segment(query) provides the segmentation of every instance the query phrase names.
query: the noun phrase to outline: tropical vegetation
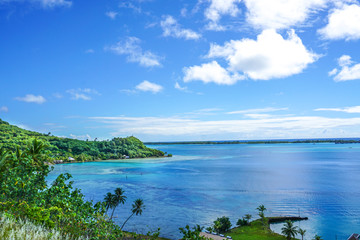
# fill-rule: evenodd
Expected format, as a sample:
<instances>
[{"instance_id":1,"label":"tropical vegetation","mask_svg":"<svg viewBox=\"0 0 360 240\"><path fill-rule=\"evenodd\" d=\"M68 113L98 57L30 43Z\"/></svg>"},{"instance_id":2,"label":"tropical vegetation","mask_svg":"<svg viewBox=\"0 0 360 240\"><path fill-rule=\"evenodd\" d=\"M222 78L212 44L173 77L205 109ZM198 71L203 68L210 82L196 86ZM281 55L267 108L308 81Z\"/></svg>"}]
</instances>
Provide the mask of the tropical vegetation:
<instances>
[{"instance_id":1,"label":"tropical vegetation","mask_svg":"<svg viewBox=\"0 0 360 240\"><path fill-rule=\"evenodd\" d=\"M76 139L64 138L53 136L50 132L45 134L40 133L23 129L8 123L0 119L0 146L6 150L15 151L28 149L27 143L36 137L43 144L47 145L47 161L57 160L68 161L73 159L79 161L89 161L101 159L104 160L108 159L135 158L156 157L160 157L165 155L162 151L146 147L140 140L133 136L122 138L114 138L111 140L98 141L96 138L92 141L88 140L85 141Z\"/></svg>"},{"instance_id":2,"label":"tropical vegetation","mask_svg":"<svg viewBox=\"0 0 360 240\"><path fill-rule=\"evenodd\" d=\"M287 240L290 240L296 236L298 232L297 228L299 227L293 225L293 224L294 223L289 220L287 220L281 230L282 230L282 234L284 234L286 236Z\"/></svg>"},{"instance_id":3,"label":"tropical vegetation","mask_svg":"<svg viewBox=\"0 0 360 240\"><path fill-rule=\"evenodd\" d=\"M115 189L115 194L111 194L111 204L105 201L95 203L91 201L86 201L83 195L79 189L74 189L71 175L67 173L61 174L49 185L45 179L53 168L43 162L50 153L45 150L48 146L46 142L34 138L32 141L25 144L26 147L23 151L18 148L14 151L10 151L0 146L0 164L1 168L0 177L0 206L1 226L8 226L10 221L17 222L12 228L6 227L2 234L13 234L22 230L17 231L17 229L24 229L26 224L38 226L42 229L44 236L57 234L63 239L134 239L134 237L129 238L131 234L123 232L121 228L108 216L107 210L112 209L111 217L113 214L114 208L125 201L124 191L120 188ZM145 206L141 199L136 199L133 205L132 213L140 216ZM147 236L143 238L149 239L153 236Z\"/></svg>"}]
</instances>

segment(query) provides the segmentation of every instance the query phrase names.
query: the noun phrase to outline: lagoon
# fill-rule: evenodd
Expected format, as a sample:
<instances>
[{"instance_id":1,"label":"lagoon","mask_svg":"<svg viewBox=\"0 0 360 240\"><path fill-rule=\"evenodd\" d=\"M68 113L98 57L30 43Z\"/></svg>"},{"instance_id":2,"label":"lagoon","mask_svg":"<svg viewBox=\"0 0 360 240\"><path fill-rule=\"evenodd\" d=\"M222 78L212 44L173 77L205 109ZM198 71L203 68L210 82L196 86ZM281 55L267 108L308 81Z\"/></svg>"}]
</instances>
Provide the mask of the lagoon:
<instances>
[{"instance_id":1,"label":"lagoon","mask_svg":"<svg viewBox=\"0 0 360 240\"><path fill-rule=\"evenodd\" d=\"M172 158L121 160L110 160L98 162L79 163L56 165L49 178L49 182L60 173L68 172L74 176L74 186L81 189L87 199L96 201L103 200L104 195L118 187L123 187L128 198L127 203L116 210L116 222L121 223L130 215L131 203L137 198L143 198L146 206L142 216L134 216L127 224L125 230L145 233L150 230L161 228L161 235L173 239L180 237L178 229L186 224L208 226L218 217L229 216L234 226L238 218L248 213L257 216L256 207L263 203L267 208L266 216L290 215L309 217L308 221L296 222L300 227L307 230L306 239L311 239L316 233L326 239L346 239L352 232L360 232L360 144L343 144L323 143L321 144L281 144L201 145L153 145L149 146L174 154ZM279 233L282 224L275 224L271 228Z\"/></svg>"}]
</instances>

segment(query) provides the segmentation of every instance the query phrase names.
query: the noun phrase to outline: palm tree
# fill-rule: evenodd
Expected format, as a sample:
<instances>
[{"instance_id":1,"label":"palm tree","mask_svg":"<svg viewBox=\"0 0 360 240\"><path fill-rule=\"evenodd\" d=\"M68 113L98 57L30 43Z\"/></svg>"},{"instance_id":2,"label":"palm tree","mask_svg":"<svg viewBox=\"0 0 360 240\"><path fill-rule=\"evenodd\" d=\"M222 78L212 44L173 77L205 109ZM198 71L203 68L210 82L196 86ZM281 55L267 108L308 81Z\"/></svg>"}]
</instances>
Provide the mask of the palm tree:
<instances>
[{"instance_id":1,"label":"palm tree","mask_svg":"<svg viewBox=\"0 0 360 240\"><path fill-rule=\"evenodd\" d=\"M106 211L107 212L109 208L111 209L113 205L113 195L109 192L105 195L104 199Z\"/></svg>"},{"instance_id":2,"label":"palm tree","mask_svg":"<svg viewBox=\"0 0 360 240\"><path fill-rule=\"evenodd\" d=\"M315 235L313 239L314 240L324 240L320 237L322 236Z\"/></svg>"},{"instance_id":3,"label":"palm tree","mask_svg":"<svg viewBox=\"0 0 360 240\"><path fill-rule=\"evenodd\" d=\"M42 164L41 159L42 161L43 152L47 147L47 146L44 142L40 141L36 138L35 137L32 141L28 142L26 151L31 157L33 161L33 164L36 165L40 166Z\"/></svg>"},{"instance_id":4,"label":"palm tree","mask_svg":"<svg viewBox=\"0 0 360 240\"><path fill-rule=\"evenodd\" d=\"M115 189L115 193L116 194L112 195L113 200L112 198L113 205L112 208L113 209L110 219L112 219L114 212L116 208L120 203L123 204L127 201L126 200L127 197L123 195L125 191L121 188L117 188Z\"/></svg>"},{"instance_id":5,"label":"palm tree","mask_svg":"<svg viewBox=\"0 0 360 240\"><path fill-rule=\"evenodd\" d=\"M249 223L249 222L252 217L252 215L250 214L246 214L244 217L244 218L247 222L248 225Z\"/></svg>"},{"instance_id":6,"label":"palm tree","mask_svg":"<svg viewBox=\"0 0 360 240\"><path fill-rule=\"evenodd\" d=\"M263 213L265 213L263 212L267 210L264 205L261 205L255 209L259 210L258 211Z\"/></svg>"},{"instance_id":7,"label":"palm tree","mask_svg":"<svg viewBox=\"0 0 360 240\"><path fill-rule=\"evenodd\" d=\"M145 207L144 203L142 199L136 199L132 205L132 213L126 220L123 224L120 229L122 230L125 225L130 218L135 214L137 215L141 215L143 211L145 208Z\"/></svg>"},{"instance_id":8,"label":"palm tree","mask_svg":"<svg viewBox=\"0 0 360 240\"><path fill-rule=\"evenodd\" d=\"M263 227L264 231L265 230L266 222L265 216L263 212L260 211L259 213L259 217L260 216Z\"/></svg>"},{"instance_id":9,"label":"palm tree","mask_svg":"<svg viewBox=\"0 0 360 240\"><path fill-rule=\"evenodd\" d=\"M297 226L294 226L292 222L289 220L287 220L284 225L284 227L280 230L282 230L282 234L284 234L288 240L292 240L290 239L296 236L295 235L299 232L297 230Z\"/></svg>"},{"instance_id":10,"label":"palm tree","mask_svg":"<svg viewBox=\"0 0 360 240\"><path fill-rule=\"evenodd\" d=\"M306 232L306 230L299 228L298 233L302 236L302 240L303 240L303 238Z\"/></svg>"}]
</instances>

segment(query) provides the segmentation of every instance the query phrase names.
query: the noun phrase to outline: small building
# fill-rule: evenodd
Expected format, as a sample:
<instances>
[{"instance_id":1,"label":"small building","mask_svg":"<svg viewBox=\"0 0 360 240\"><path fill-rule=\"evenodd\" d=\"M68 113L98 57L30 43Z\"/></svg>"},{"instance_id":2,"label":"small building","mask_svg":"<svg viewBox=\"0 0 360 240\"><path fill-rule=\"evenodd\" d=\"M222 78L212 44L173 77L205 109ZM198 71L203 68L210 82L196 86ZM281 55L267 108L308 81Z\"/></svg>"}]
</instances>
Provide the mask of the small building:
<instances>
[{"instance_id":1,"label":"small building","mask_svg":"<svg viewBox=\"0 0 360 240\"><path fill-rule=\"evenodd\" d=\"M360 240L360 234L357 234L355 233L351 235L348 239L349 240Z\"/></svg>"},{"instance_id":2,"label":"small building","mask_svg":"<svg viewBox=\"0 0 360 240\"><path fill-rule=\"evenodd\" d=\"M70 161L74 161L75 159L71 157L68 157L69 162Z\"/></svg>"},{"instance_id":3,"label":"small building","mask_svg":"<svg viewBox=\"0 0 360 240\"><path fill-rule=\"evenodd\" d=\"M125 156L126 160L127 159L131 158L129 156Z\"/></svg>"}]
</instances>

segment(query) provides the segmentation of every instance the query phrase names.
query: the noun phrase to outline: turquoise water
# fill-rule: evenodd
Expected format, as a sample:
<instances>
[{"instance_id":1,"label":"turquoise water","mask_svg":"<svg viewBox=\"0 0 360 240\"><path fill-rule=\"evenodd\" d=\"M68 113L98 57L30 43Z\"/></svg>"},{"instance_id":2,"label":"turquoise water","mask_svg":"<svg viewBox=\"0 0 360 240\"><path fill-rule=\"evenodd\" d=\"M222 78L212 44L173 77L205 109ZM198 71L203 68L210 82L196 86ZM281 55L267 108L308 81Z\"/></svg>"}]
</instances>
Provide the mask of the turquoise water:
<instances>
[{"instance_id":1,"label":"turquoise water","mask_svg":"<svg viewBox=\"0 0 360 240\"><path fill-rule=\"evenodd\" d=\"M135 216L127 223L126 230L146 233L159 227L163 236L175 239L180 236L178 228L187 224L209 226L217 217L228 216L234 225L237 219L248 213L257 216L256 207L263 203L267 208L266 216L291 215L298 215L310 217L308 221L297 222L296 224L307 230L306 239L311 239L316 233L326 239L346 239L351 233L360 231L360 144L261 144L257 145L169 145L149 146L174 154L173 158L154 159L148 160L110 161L56 165L50 177L50 181L59 173L68 172L73 175L76 187L81 188L87 199L96 201L101 200L107 192L112 192L117 187L123 187L128 197L127 203L116 211L116 222L121 223L130 215L131 202L137 198L143 198L146 206L142 216ZM272 225L273 230L280 231L282 224Z\"/></svg>"}]
</instances>

